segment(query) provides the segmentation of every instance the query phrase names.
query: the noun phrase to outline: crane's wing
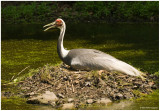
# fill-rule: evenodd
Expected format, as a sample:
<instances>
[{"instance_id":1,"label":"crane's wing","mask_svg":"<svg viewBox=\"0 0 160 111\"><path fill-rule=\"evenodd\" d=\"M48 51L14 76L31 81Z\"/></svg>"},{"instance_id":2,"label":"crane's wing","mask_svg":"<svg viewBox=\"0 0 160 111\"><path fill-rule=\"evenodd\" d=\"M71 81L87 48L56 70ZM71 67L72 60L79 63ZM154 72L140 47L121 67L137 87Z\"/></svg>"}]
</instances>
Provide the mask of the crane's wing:
<instances>
[{"instance_id":1,"label":"crane's wing","mask_svg":"<svg viewBox=\"0 0 160 111\"><path fill-rule=\"evenodd\" d=\"M130 65L124 62L119 60L108 54L106 54L102 52L97 50L92 50L94 51L89 51L85 53L77 55L76 57L72 58L71 62L71 66L76 69L85 70L102 70L115 71L124 73L129 75L138 76L140 75L140 72L136 69Z\"/></svg>"}]
</instances>

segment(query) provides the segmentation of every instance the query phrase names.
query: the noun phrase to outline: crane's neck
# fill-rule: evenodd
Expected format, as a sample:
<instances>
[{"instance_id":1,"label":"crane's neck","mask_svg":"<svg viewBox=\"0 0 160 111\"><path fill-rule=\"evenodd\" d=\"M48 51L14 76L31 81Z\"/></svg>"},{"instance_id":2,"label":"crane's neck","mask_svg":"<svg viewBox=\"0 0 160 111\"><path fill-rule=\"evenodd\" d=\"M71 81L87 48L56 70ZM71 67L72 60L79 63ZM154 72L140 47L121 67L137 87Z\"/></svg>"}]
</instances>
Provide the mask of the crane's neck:
<instances>
[{"instance_id":1,"label":"crane's neck","mask_svg":"<svg viewBox=\"0 0 160 111\"><path fill-rule=\"evenodd\" d=\"M60 29L60 35L58 40L57 49L58 54L61 60L64 61L64 59L67 55L69 51L70 50L65 50L63 46L63 41L66 28L65 22L63 20L63 25Z\"/></svg>"}]
</instances>

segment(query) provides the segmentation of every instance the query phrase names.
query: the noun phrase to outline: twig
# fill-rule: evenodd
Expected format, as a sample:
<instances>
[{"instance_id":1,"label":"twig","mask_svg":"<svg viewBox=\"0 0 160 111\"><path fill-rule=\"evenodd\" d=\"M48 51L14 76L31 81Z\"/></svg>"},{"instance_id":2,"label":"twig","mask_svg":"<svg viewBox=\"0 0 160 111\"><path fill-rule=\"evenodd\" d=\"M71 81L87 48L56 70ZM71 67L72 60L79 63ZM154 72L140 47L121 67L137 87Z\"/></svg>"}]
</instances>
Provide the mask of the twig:
<instances>
[{"instance_id":1,"label":"twig","mask_svg":"<svg viewBox=\"0 0 160 111\"><path fill-rule=\"evenodd\" d=\"M100 82L104 85L106 85L106 83L99 77Z\"/></svg>"},{"instance_id":2,"label":"twig","mask_svg":"<svg viewBox=\"0 0 160 111\"><path fill-rule=\"evenodd\" d=\"M24 71L31 66L27 66L29 67L24 68L22 71L17 74L18 77L23 71Z\"/></svg>"},{"instance_id":3,"label":"twig","mask_svg":"<svg viewBox=\"0 0 160 111\"><path fill-rule=\"evenodd\" d=\"M31 66L28 66L26 67L17 74L17 76L18 76L24 71ZM15 75L13 75L10 81L12 81L14 79Z\"/></svg>"},{"instance_id":4,"label":"twig","mask_svg":"<svg viewBox=\"0 0 160 111\"><path fill-rule=\"evenodd\" d=\"M10 82L8 83L2 84L2 86L6 86L9 85L14 84L14 82Z\"/></svg>"},{"instance_id":5,"label":"twig","mask_svg":"<svg viewBox=\"0 0 160 111\"><path fill-rule=\"evenodd\" d=\"M10 81L12 81L15 76L16 75L13 75Z\"/></svg>"},{"instance_id":6,"label":"twig","mask_svg":"<svg viewBox=\"0 0 160 111\"><path fill-rule=\"evenodd\" d=\"M70 86L70 82L68 80L67 82L68 86Z\"/></svg>"},{"instance_id":7,"label":"twig","mask_svg":"<svg viewBox=\"0 0 160 111\"><path fill-rule=\"evenodd\" d=\"M15 84L15 82L11 82L7 83L1 85L4 86ZM23 83L25 81L20 81L17 83Z\"/></svg>"},{"instance_id":8,"label":"twig","mask_svg":"<svg viewBox=\"0 0 160 111\"><path fill-rule=\"evenodd\" d=\"M50 87L51 87L53 86L49 86L45 87L34 92L39 92Z\"/></svg>"},{"instance_id":9,"label":"twig","mask_svg":"<svg viewBox=\"0 0 160 111\"><path fill-rule=\"evenodd\" d=\"M74 89L73 81L71 80L72 92L74 93L75 90Z\"/></svg>"},{"instance_id":10,"label":"twig","mask_svg":"<svg viewBox=\"0 0 160 111\"><path fill-rule=\"evenodd\" d=\"M66 81L65 82L65 87L66 93L68 93Z\"/></svg>"}]
</instances>

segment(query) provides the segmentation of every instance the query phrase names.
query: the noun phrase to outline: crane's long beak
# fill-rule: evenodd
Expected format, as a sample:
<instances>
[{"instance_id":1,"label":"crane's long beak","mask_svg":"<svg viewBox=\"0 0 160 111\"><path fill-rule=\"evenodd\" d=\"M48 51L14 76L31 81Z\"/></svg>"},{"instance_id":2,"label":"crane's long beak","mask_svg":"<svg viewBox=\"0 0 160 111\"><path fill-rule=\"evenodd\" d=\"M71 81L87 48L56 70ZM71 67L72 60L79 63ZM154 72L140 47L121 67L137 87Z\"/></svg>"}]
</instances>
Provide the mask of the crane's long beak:
<instances>
[{"instance_id":1,"label":"crane's long beak","mask_svg":"<svg viewBox=\"0 0 160 111\"><path fill-rule=\"evenodd\" d=\"M43 28L47 27L49 28L47 28L43 31L46 31L50 29L55 27L55 22L53 22L48 24L44 26L43 27Z\"/></svg>"}]
</instances>

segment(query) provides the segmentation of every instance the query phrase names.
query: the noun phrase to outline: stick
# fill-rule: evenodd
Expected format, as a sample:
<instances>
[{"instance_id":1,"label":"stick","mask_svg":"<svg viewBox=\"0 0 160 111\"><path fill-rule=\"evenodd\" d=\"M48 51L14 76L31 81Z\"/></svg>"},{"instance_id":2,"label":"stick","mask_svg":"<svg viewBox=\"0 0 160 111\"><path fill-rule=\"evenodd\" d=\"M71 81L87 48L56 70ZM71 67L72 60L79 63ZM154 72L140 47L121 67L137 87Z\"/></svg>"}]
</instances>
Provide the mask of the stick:
<instances>
[{"instance_id":1,"label":"stick","mask_svg":"<svg viewBox=\"0 0 160 111\"><path fill-rule=\"evenodd\" d=\"M10 81L12 81L15 76L16 75L13 75Z\"/></svg>"},{"instance_id":2,"label":"stick","mask_svg":"<svg viewBox=\"0 0 160 111\"><path fill-rule=\"evenodd\" d=\"M74 94L74 88L73 81L71 80L72 91Z\"/></svg>"},{"instance_id":3,"label":"stick","mask_svg":"<svg viewBox=\"0 0 160 111\"><path fill-rule=\"evenodd\" d=\"M4 86L15 84L14 82L11 82L7 83L1 85ZM23 83L25 81L20 81L17 83Z\"/></svg>"},{"instance_id":4,"label":"stick","mask_svg":"<svg viewBox=\"0 0 160 111\"><path fill-rule=\"evenodd\" d=\"M104 85L106 85L106 83L99 77L100 82Z\"/></svg>"},{"instance_id":5,"label":"stick","mask_svg":"<svg viewBox=\"0 0 160 111\"><path fill-rule=\"evenodd\" d=\"M31 66L28 66L26 67L17 74L18 77L23 71L24 71ZM14 79L15 75L13 76L12 77L10 81L12 81Z\"/></svg>"}]
</instances>

